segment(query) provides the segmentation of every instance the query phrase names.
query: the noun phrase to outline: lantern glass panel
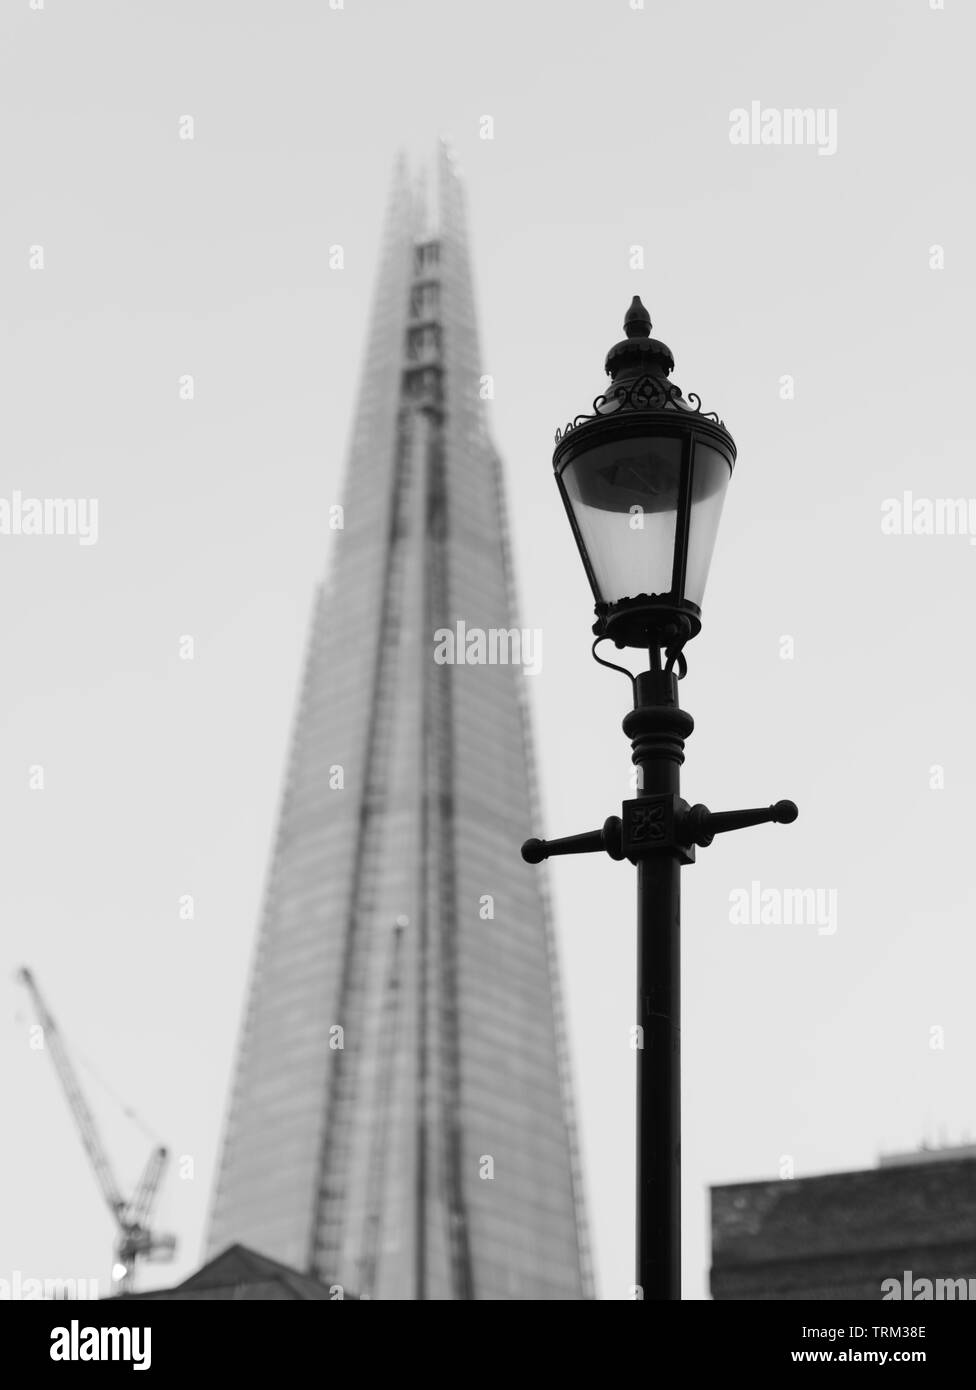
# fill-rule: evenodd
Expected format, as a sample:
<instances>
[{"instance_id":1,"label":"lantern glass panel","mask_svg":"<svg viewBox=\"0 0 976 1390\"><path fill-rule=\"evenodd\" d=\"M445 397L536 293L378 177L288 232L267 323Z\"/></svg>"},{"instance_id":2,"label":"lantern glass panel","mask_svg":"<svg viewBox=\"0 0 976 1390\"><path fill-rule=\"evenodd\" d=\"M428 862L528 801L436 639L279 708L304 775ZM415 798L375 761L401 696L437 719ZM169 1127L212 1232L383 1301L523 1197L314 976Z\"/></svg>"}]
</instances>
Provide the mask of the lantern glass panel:
<instances>
[{"instance_id":1,"label":"lantern glass panel","mask_svg":"<svg viewBox=\"0 0 976 1390\"><path fill-rule=\"evenodd\" d=\"M684 598L701 607L724 500L731 474L731 468L725 454L697 440L694 447L692 470L691 509Z\"/></svg>"},{"instance_id":2,"label":"lantern glass panel","mask_svg":"<svg viewBox=\"0 0 976 1390\"><path fill-rule=\"evenodd\" d=\"M561 477L589 563L599 599L609 603L644 594L667 594L671 592L681 472L682 439L676 437L619 439L591 448L566 464Z\"/></svg>"}]
</instances>

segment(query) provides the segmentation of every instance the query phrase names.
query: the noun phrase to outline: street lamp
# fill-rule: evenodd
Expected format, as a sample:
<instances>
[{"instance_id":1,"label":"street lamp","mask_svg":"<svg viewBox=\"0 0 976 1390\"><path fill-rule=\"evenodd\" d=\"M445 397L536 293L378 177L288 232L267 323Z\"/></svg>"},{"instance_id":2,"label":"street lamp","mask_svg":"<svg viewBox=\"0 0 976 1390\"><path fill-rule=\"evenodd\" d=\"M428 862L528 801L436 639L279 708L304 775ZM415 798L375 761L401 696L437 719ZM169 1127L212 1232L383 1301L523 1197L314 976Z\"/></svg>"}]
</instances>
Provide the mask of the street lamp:
<instances>
[{"instance_id":1,"label":"street lamp","mask_svg":"<svg viewBox=\"0 0 976 1390\"><path fill-rule=\"evenodd\" d=\"M735 442L717 415L703 412L697 395L685 397L669 377L675 362L668 346L650 337L651 318L637 296L623 321L627 337L609 350L605 365L612 384L593 403L593 414L580 415L557 434L552 466L596 602L594 658L632 679L634 703L623 722L639 772L638 794L599 830L554 841L528 840L522 847L522 858L533 864L555 855L600 850L636 865L638 874L637 1229L637 1297L662 1300L680 1297L680 866L695 861L695 846L706 847L717 833L767 822L791 823L799 812L790 800L752 810L712 813L703 805L690 806L679 796L679 770L694 720L679 707L677 682L687 672L683 646L701 630L701 606L723 501L736 459ZM649 651L649 669L635 676L596 654L604 640Z\"/></svg>"}]
</instances>

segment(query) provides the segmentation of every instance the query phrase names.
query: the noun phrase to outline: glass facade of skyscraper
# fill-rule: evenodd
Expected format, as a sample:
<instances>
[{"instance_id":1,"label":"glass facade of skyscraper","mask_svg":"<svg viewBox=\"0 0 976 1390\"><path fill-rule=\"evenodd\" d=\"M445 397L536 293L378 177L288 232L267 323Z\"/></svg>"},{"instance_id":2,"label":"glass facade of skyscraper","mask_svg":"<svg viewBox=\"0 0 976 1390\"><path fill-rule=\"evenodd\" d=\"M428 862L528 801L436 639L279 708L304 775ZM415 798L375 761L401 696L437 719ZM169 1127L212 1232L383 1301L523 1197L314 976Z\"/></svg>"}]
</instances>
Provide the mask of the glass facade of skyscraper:
<instances>
[{"instance_id":1,"label":"glass facade of skyscraper","mask_svg":"<svg viewBox=\"0 0 976 1390\"><path fill-rule=\"evenodd\" d=\"M440 664L434 660L437 630L509 631L517 627L500 462L486 428L462 188L449 153L438 154L436 226L430 226L402 166L394 180L349 461L344 510L330 576L316 606L218 1176L210 1236L211 1254L236 1241L371 1297L401 1299L580 1299L591 1289L552 930L541 874L520 860L519 843L536 823L523 668L510 664Z\"/></svg>"}]
</instances>

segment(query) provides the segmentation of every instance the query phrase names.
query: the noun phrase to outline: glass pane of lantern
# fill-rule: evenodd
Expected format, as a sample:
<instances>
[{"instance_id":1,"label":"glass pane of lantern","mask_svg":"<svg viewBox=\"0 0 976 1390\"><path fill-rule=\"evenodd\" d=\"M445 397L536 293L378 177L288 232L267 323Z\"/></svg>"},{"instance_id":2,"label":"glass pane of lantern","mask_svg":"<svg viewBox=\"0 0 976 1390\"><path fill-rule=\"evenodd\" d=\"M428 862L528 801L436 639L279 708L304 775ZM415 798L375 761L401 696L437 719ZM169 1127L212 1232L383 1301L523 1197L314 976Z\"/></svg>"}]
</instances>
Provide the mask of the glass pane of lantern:
<instances>
[{"instance_id":1,"label":"glass pane of lantern","mask_svg":"<svg viewBox=\"0 0 976 1390\"><path fill-rule=\"evenodd\" d=\"M719 525L723 502L731 474L730 464L722 453L698 441L695 445L692 469L692 500L685 587L685 597L701 608L707 578Z\"/></svg>"},{"instance_id":2,"label":"glass pane of lantern","mask_svg":"<svg viewBox=\"0 0 976 1390\"><path fill-rule=\"evenodd\" d=\"M608 603L643 594L663 594L671 592L682 447L680 438L632 438L602 444L571 461L562 472L562 479L596 583L600 598Z\"/></svg>"}]
</instances>

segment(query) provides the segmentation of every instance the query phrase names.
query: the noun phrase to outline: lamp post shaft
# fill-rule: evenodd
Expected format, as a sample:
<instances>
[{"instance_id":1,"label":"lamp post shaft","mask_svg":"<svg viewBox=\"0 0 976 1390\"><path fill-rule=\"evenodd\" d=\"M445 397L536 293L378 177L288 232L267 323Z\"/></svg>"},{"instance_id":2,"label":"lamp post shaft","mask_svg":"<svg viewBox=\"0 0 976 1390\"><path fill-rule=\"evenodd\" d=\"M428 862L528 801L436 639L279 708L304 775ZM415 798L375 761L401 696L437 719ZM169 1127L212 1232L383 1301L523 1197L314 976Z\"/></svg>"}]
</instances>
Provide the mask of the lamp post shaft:
<instances>
[{"instance_id":1,"label":"lamp post shaft","mask_svg":"<svg viewBox=\"0 0 976 1390\"><path fill-rule=\"evenodd\" d=\"M646 1300L678 1300L681 1296L681 1205L680 1143L681 1127L680 1052L680 865L674 856L664 851L643 858L638 865L638 936L637 945L638 1017L643 1044L637 1055L637 1281Z\"/></svg>"},{"instance_id":2,"label":"lamp post shaft","mask_svg":"<svg viewBox=\"0 0 976 1390\"><path fill-rule=\"evenodd\" d=\"M641 1044L637 1054L637 1282L645 1300L678 1300L681 1296L681 1140L680 1039L680 869L693 855L676 847L673 836L649 809L645 827L646 846L637 860L638 890L637 939L637 1010ZM677 681L672 673L652 670L639 675L635 685L635 707L624 720L624 730L632 740L633 760L641 772L635 807L661 805L661 798L678 798L685 739L695 727L691 716L678 706Z\"/></svg>"}]
</instances>

